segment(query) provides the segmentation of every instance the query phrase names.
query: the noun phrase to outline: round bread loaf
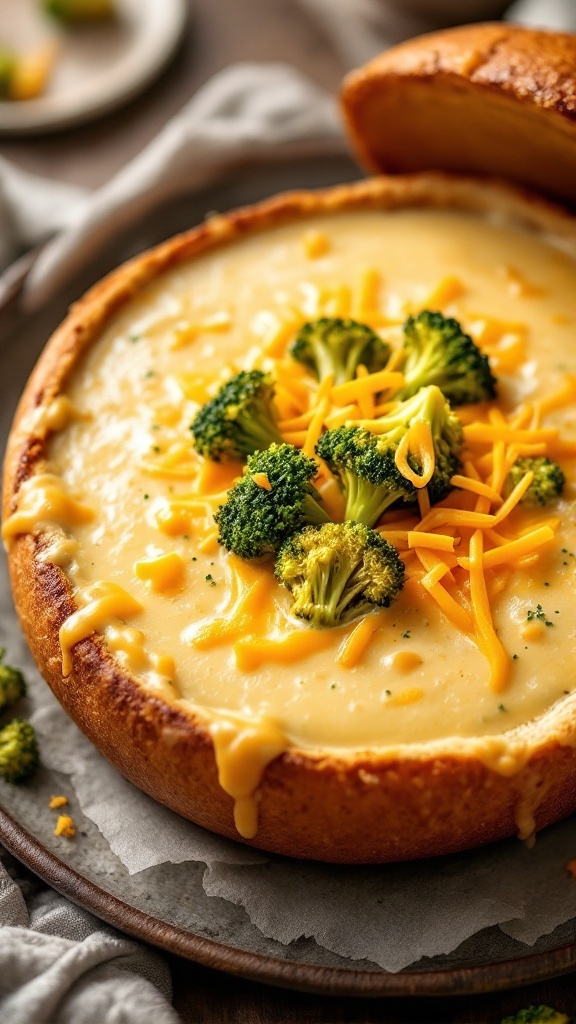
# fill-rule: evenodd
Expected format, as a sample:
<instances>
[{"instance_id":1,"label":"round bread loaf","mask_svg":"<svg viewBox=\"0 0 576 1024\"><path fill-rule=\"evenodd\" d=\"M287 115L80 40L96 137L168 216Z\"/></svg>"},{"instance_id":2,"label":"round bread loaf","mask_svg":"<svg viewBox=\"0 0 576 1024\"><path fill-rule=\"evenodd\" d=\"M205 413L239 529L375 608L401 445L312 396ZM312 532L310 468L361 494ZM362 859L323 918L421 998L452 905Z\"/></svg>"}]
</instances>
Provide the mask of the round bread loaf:
<instances>
[{"instance_id":1,"label":"round bread loaf","mask_svg":"<svg viewBox=\"0 0 576 1024\"><path fill-rule=\"evenodd\" d=\"M83 361L102 335L150 284L186 263L243 243L254 233L262 240L288 224L306 227L312 217L371 212L394 216L400 211L433 208L497 213L505 220L576 243L576 224L560 212L505 188L446 178L420 176L413 178L383 179L321 193L288 196L215 220L127 264L95 288L77 304L49 344L25 391L11 436L5 470L5 525L14 595L24 631L41 670L65 708L96 745L128 778L169 807L209 828L229 836L238 836L233 817L233 800L218 783L209 715L170 687L160 690L126 666L102 636L104 625L72 647L72 671L64 675L59 630L84 600L78 580L66 573L65 542L75 531L61 527L53 510L36 510L27 526L6 532L15 515L30 507L18 499L27 483L53 469L53 439L61 427L54 412L59 396L66 394L73 374L84 375ZM257 784L259 829L250 841L266 849L292 855L347 862L377 861L427 856L476 845L521 830L524 835L573 811L576 798L575 699L573 690L537 718L481 742L473 737L452 736L425 743L404 743L384 749L308 749L287 743L286 751L271 761ZM117 566L99 566L97 576L110 576ZM81 472L89 472L90 454Z\"/></svg>"},{"instance_id":2,"label":"round bread loaf","mask_svg":"<svg viewBox=\"0 0 576 1024\"><path fill-rule=\"evenodd\" d=\"M102 753L136 785L175 811L216 832L285 855L345 863L380 862L439 855L516 834L525 837L576 810L576 682L574 667L575 448L570 419L576 361L573 327L573 288L576 284L576 220L562 209L505 184L447 174L418 174L377 179L316 193L294 193L212 220L124 265L81 298L46 347L22 398L9 440L4 475L4 534L16 607L36 663L62 705ZM281 408L282 438L308 451L319 381L289 358L288 348L304 319L354 314L396 345L402 321L424 307L457 317L487 350L501 385L498 402L464 408L464 475L442 507L457 511L439 531L451 552L444 565L436 547L418 555L418 510L387 513L378 528L399 546L409 579L395 605L337 629L314 630L292 617L287 593L272 578L269 563L245 563L219 548L210 514L197 512L202 503L214 509L243 467L213 464L194 453L188 428L194 413L229 374L258 367L274 374L279 404L286 389L305 410ZM566 474L566 492L552 510L515 511L514 532L497 517L507 500L492 487L499 446L530 445L558 457ZM489 639L480 601L468 512L487 528L485 586L495 624ZM495 33L491 26L446 35L444 46L454 66ZM377 96L370 83L382 65L376 61L344 98L356 134L361 120L359 98ZM348 409L337 391L326 388L319 431ZM425 67L426 42L416 41L396 51L402 67ZM508 667L496 686L489 662L494 643L500 643ZM334 482L325 476L319 486L328 508ZM371 403L348 416L384 415ZM517 32L519 56L528 35Z\"/></svg>"},{"instance_id":3,"label":"round bread loaf","mask_svg":"<svg viewBox=\"0 0 576 1024\"><path fill-rule=\"evenodd\" d=\"M342 88L342 102L348 129L359 161L371 172L401 173L435 169L463 173L494 175L529 187L542 194L573 204L576 199L576 36L495 23L468 26L423 36L394 47L347 77Z\"/></svg>"}]
</instances>

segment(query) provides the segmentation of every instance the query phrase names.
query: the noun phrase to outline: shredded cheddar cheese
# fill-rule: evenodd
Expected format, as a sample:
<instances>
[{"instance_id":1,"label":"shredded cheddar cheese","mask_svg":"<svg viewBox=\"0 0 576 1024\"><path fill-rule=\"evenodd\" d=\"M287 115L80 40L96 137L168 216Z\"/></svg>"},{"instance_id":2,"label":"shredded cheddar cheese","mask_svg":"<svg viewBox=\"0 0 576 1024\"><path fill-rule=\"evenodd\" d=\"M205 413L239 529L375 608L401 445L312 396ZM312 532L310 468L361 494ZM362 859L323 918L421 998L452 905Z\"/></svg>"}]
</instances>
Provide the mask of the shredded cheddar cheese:
<instances>
[{"instance_id":1,"label":"shredded cheddar cheese","mask_svg":"<svg viewBox=\"0 0 576 1024\"><path fill-rule=\"evenodd\" d=\"M50 809L57 809L68 804L68 798L63 795L57 795L51 797L49 803Z\"/></svg>"},{"instance_id":2,"label":"shredded cheddar cheese","mask_svg":"<svg viewBox=\"0 0 576 1024\"><path fill-rule=\"evenodd\" d=\"M433 310L443 309L465 294L466 290L461 280L457 277L453 275L447 275L434 287L423 304L423 307Z\"/></svg>"},{"instance_id":3,"label":"shredded cheddar cheese","mask_svg":"<svg viewBox=\"0 0 576 1024\"><path fill-rule=\"evenodd\" d=\"M67 838L72 838L75 834L75 829L74 822L71 816L67 815L59 815L57 821L54 831L54 836L63 836Z\"/></svg>"}]
</instances>

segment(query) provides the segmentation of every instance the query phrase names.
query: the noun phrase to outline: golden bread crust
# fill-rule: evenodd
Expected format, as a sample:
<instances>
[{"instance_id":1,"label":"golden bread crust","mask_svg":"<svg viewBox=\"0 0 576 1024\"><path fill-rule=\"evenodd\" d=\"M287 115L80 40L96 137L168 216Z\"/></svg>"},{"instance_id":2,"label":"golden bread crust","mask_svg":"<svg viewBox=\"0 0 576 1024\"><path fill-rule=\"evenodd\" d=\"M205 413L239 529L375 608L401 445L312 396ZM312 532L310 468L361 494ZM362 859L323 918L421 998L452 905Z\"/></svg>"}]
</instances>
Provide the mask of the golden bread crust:
<instances>
[{"instance_id":1,"label":"golden bread crust","mask_svg":"<svg viewBox=\"0 0 576 1024\"><path fill-rule=\"evenodd\" d=\"M269 764L260 788L259 831L251 845L283 854L345 863L386 861L431 856L471 847L516 833L521 820L541 828L576 810L576 702L572 695L535 723L517 730L526 752L523 767L514 775L497 774L477 756L473 742L410 747L397 752L359 752L346 757L292 749ZM219 787L211 739L200 711L156 697L116 662L100 636L95 634L73 647L73 673L63 679L58 629L74 608L70 583L61 569L40 557L50 540L49 530L17 536L8 555L11 579L20 622L38 666L64 708L106 757L132 782L176 812L220 834L238 839L233 819L233 800ZM10 438L4 472L4 517L14 510L19 486L31 475L45 471L48 434L35 432L30 426L33 410L48 405L66 386L67 378L84 350L98 338L112 316L148 283L171 267L252 232L325 211L433 206L496 212L502 217L563 238L576 249L576 221L558 209L507 187L435 175L379 179L317 193L293 193L213 220L129 262L96 286L75 305L46 348L23 394Z\"/></svg>"},{"instance_id":2,"label":"golden bread crust","mask_svg":"<svg viewBox=\"0 0 576 1024\"><path fill-rule=\"evenodd\" d=\"M496 175L568 203L576 203L576 36L499 24L483 24L447 30L413 39L389 50L346 78L341 96L349 133L360 162L372 172L401 173L437 169L463 173Z\"/></svg>"}]
</instances>

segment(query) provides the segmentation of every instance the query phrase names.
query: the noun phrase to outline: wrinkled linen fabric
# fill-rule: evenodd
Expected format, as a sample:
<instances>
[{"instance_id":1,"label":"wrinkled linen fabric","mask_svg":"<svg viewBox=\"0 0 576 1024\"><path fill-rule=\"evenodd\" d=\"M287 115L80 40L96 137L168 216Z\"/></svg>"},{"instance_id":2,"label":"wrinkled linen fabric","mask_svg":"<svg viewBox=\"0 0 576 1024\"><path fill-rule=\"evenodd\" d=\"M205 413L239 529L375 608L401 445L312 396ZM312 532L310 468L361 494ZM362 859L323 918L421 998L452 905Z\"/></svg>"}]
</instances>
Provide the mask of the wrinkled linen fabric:
<instances>
[{"instance_id":1,"label":"wrinkled linen fabric","mask_svg":"<svg viewBox=\"0 0 576 1024\"><path fill-rule=\"evenodd\" d=\"M534 27L565 31L576 31L576 3L572 0L516 0L515 4L507 0L296 0L321 26L347 69L363 64L385 49L413 36L466 22L492 21L501 18L508 22Z\"/></svg>"},{"instance_id":2,"label":"wrinkled linen fabric","mask_svg":"<svg viewBox=\"0 0 576 1024\"><path fill-rule=\"evenodd\" d=\"M240 163L268 159L277 160L345 152L345 144L334 97L314 85L297 71L283 64L237 64L218 72L184 107L139 155L90 196L73 187L31 176L0 160L0 223L9 225L0 248L0 270L18 256L22 249L38 244L58 232L42 251L28 275L25 291L27 309L37 309L71 273L90 261L105 242L164 201L205 187Z\"/></svg>"},{"instance_id":3,"label":"wrinkled linen fabric","mask_svg":"<svg viewBox=\"0 0 576 1024\"><path fill-rule=\"evenodd\" d=\"M0 850L0 1019L3 1024L177 1024L179 1017L170 1005L171 983L169 970L162 957L151 949L119 934L30 876L7 854Z\"/></svg>"}]
</instances>

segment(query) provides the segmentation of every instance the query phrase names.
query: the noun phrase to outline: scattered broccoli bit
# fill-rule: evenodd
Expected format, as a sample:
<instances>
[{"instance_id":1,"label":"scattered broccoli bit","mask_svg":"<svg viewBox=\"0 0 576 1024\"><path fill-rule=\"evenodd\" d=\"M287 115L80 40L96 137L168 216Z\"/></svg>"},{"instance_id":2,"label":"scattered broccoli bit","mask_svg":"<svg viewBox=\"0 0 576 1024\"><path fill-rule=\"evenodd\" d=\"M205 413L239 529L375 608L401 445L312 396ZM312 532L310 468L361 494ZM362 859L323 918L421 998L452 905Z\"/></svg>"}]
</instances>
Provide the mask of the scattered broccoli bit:
<instances>
[{"instance_id":1,"label":"scattered broccoli bit","mask_svg":"<svg viewBox=\"0 0 576 1024\"><path fill-rule=\"evenodd\" d=\"M503 1019L500 1024L569 1024L570 1018L562 1012L547 1006L540 1005L538 1006L531 1006L521 1009L516 1013Z\"/></svg>"},{"instance_id":2,"label":"scattered broccoli bit","mask_svg":"<svg viewBox=\"0 0 576 1024\"><path fill-rule=\"evenodd\" d=\"M535 611L531 609L527 612L527 622L536 621L542 621L546 627L553 627L554 623L547 619L546 613L544 612L541 604L537 604Z\"/></svg>"},{"instance_id":3,"label":"scattered broccoli bit","mask_svg":"<svg viewBox=\"0 0 576 1024\"><path fill-rule=\"evenodd\" d=\"M376 607L388 607L403 587L405 576L404 566L395 549L375 531L361 523L346 522L341 524L329 523L319 526L310 526L285 541L277 557L275 572L279 581L291 591L294 599L291 611L298 617L307 620L314 628L331 627L346 623Z\"/></svg>"},{"instance_id":4,"label":"scattered broccoli bit","mask_svg":"<svg viewBox=\"0 0 576 1024\"><path fill-rule=\"evenodd\" d=\"M5 100L10 98L11 84L17 62L17 58L11 51L0 49L0 100Z\"/></svg>"},{"instance_id":5,"label":"scattered broccoli bit","mask_svg":"<svg viewBox=\"0 0 576 1024\"><path fill-rule=\"evenodd\" d=\"M315 449L340 479L346 498L345 518L373 526L387 508L398 502L413 502L416 497L416 487L400 473L395 461L398 446L411 426L420 421L427 423L431 429L435 458L435 469L428 486L431 502L440 501L450 490L450 478L460 469L459 454L462 443L462 426L437 386L429 386L403 403L379 422L387 429L383 433L375 434L358 427L339 427L322 435ZM421 469L413 455L408 458L415 473Z\"/></svg>"},{"instance_id":6,"label":"scattered broccoli bit","mask_svg":"<svg viewBox=\"0 0 576 1024\"><path fill-rule=\"evenodd\" d=\"M61 22L71 24L93 21L101 21L113 18L116 12L115 0L41 0L42 6L46 13Z\"/></svg>"},{"instance_id":7,"label":"scattered broccoli bit","mask_svg":"<svg viewBox=\"0 0 576 1024\"><path fill-rule=\"evenodd\" d=\"M368 326L350 319L344 319L324 317L304 324L290 348L292 357L311 368L320 381L333 371L336 385L355 379L358 365L364 364L370 373L382 369L387 363L390 353L390 347Z\"/></svg>"},{"instance_id":8,"label":"scattered broccoli bit","mask_svg":"<svg viewBox=\"0 0 576 1024\"><path fill-rule=\"evenodd\" d=\"M225 383L212 400L202 407L191 425L196 450L202 455L216 461L244 459L256 451L267 449L273 442L280 443L282 439L277 427L277 415L273 400L274 386L271 376L258 370L240 372Z\"/></svg>"},{"instance_id":9,"label":"scattered broccoli bit","mask_svg":"<svg viewBox=\"0 0 576 1024\"><path fill-rule=\"evenodd\" d=\"M508 495L529 471L534 472L534 479L521 499L521 503L530 507L544 506L556 500L562 493L565 482L565 477L560 465L546 457L540 457L518 458L507 477L505 492Z\"/></svg>"},{"instance_id":10,"label":"scattered broccoli bit","mask_svg":"<svg viewBox=\"0 0 576 1024\"><path fill-rule=\"evenodd\" d=\"M315 460L307 457L300 450L289 444L272 444L266 451L255 453L248 460L246 473L228 493L228 499L217 511L214 518L219 528L219 542L240 557L249 559L278 550L287 536L306 525L329 522L330 518L319 503L320 497L311 482L318 470ZM252 477L263 472L269 481L270 489L261 487Z\"/></svg>"},{"instance_id":11,"label":"scattered broccoli bit","mask_svg":"<svg viewBox=\"0 0 576 1024\"><path fill-rule=\"evenodd\" d=\"M443 317L443 313L423 310L416 316L410 316L403 326L404 336L403 361L396 367L404 373L406 382L396 397L403 400L415 394L421 387L434 384L440 388L449 402L456 405L479 402L494 399L496 395L496 380L490 369L488 358L480 351L470 336L466 334L457 320Z\"/></svg>"},{"instance_id":12,"label":"scattered broccoli bit","mask_svg":"<svg viewBox=\"0 0 576 1024\"><path fill-rule=\"evenodd\" d=\"M28 780L34 772L38 764L39 758L38 748L34 729L31 724L18 719L15 719L0 730L0 774L7 782L18 783Z\"/></svg>"},{"instance_id":13,"label":"scattered broccoli bit","mask_svg":"<svg viewBox=\"0 0 576 1024\"><path fill-rule=\"evenodd\" d=\"M22 673L18 670L10 666L1 663L5 653L4 649L0 647L0 712L10 706L26 695L26 685Z\"/></svg>"}]
</instances>

